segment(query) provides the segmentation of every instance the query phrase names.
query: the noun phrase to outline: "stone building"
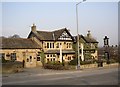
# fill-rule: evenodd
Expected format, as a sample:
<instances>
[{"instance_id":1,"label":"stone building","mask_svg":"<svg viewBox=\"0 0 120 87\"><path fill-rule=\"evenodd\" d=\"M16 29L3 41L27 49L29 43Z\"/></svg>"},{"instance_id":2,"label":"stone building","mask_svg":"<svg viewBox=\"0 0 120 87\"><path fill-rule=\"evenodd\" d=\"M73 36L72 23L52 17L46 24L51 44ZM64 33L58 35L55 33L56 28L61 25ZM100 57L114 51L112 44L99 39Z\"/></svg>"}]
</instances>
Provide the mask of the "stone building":
<instances>
[{"instance_id":1,"label":"stone building","mask_svg":"<svg viewBox=\"0 0 120 87\"><path fill-rule=\"evenodd\" d=\"M91 58L94 59L96 59L97 61L98 57L98 41L92 37L92 36L90 32L89 30L86 36L80 35L79 36L79 45L80 53L80 57L83 61ZM76 42L77 42L77 36L75 36ZM75 44L77 45L77 43Z\"/></svg>"},{"instance_id":2,"label":"stone building","mask_svg":"<svg viewBox=\"0 0 120 87\"><path fill-rule=\"evenodd\" d=\"M113 46L109 46L108 48L109 52L108 50L109 54L109 60L111 60L111 59L116 61L120 60L118 59L119 57L119 49L118 51L119 46L115 45L116 46L111 45ZM106 60L107 60L105 57L105 47L103 46L104 47L99 47L98 49L98 53L99 59Z\"/></svg>"},{"instance_id":3,"label":"stone building","mask_svg":"<svg viewBox=\"0 0 120 87\"><path fill-rule=\"evenodd\" d=\"M65 28L52 31L41 31L37 30L35 25L33 24L32 28L31 26L31 31L26 39L24 38L2 38L2 41L0 41L0 56L1 60L3 58L7 60L19 61L23 62L23 66L26 67L31 67L42 66L42 65L45 60L45 63L49 62L53 62L57 61L62 63L65 62L63 61L68 62L78 57L76 55L77 50L76 47L77 47L76 43L77 41L77 37L73 37L68 29ZM80 56L82 60L86 60L86 59L91 57L93 59L97 59L98 57L97 50L98 46L98 42L93 38L89 30L87 36L80 35L79 37L80 45ZM43 53L44 55L44 56L42 55Z\"/></svg>"},{"instance_id":4,"label":"stone building","mask_svg":"<svg viewBox=\"0 0 120 87\"><path fill-rule=\"evenodd\" d=\"M41 60L40 54L41 52L41 47L35 42L31 39L15 38L1 38L0 45L0 59L4 58L6 60L18 61L23 62L23 67L33 67L40 66L42 65Z\"/></svg>"},{"instance_id":5,"label":"stone building","mask_svg":"<svg viewBox=\"0 0 120 87\"><path fill-rule=\"evenodd\" d=\"M55 62L55 61L64 62L62 61L68 62L74 58L75 52L72 47L73 42L74 44L74 39L73 37L67 29L65 28L53 31L38 31L37 32L36 27L34 24L31 28L31 31L29 35L28 34L28 38L31 38L42 47L43 50L45 55L45 61L46 63L50 61Z\"/></svg>"}]
</instances>

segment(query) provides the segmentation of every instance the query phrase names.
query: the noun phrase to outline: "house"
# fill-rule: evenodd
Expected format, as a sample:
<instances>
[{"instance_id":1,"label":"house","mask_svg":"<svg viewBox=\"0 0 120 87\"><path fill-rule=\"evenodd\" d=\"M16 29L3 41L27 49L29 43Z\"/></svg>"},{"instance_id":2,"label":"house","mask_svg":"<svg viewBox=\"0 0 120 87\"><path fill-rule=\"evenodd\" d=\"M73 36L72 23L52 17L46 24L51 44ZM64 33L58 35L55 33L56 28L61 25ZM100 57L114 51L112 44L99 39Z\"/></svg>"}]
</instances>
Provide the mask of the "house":
<instances>
[{"instance_id":1,"label":"house","mask_svg":"<svg viewBox=\"0 0 120 87\"><path fill-rule=\"evenodd\" d=\"M79 46L80 52L80 57L82 60L86 60L90 58L94 59L98 59L98 41L92 37L91 33L89 30L86 36L80 35L79 36L79 44L80 48ZM77 36L75 36L76 41L77 43Z\"/></svg>"},{"instance_id":2,"label":"house","mask_svg":"<svg viewBox=\"0 0 120 87\"><path fill-rule=\"evenodd\" d=\"M33 24L32 28L31 26L31 31L29 35L28 34L28 38L33 38L33 40L41 46L44 52L45 56L45 61L46 63L50 61L53 62L57 61L61 62L66 61L64 62L68 62L74 58L75 52L72 47L73 42L74 44L74 39L72 35L70 34L69 30L65 28L53 31L40 31L36 30L36 26Z\"/></svg>"},{"instance_id":3,"label":"house","mask_svg":"<svg viewBox=\"0 0 120 87\"><path fill-rule=\"evenodd\" d=\"M23 62L23 67L28 67L26 68L40 66L42 65L41 60L40 54L42 49L41 48L38 44L31 39L17 38L1 38L0 43L0 57L1 57L0 59L4 58L6 60L18 61Z\"/></svg>"}]
</instances>

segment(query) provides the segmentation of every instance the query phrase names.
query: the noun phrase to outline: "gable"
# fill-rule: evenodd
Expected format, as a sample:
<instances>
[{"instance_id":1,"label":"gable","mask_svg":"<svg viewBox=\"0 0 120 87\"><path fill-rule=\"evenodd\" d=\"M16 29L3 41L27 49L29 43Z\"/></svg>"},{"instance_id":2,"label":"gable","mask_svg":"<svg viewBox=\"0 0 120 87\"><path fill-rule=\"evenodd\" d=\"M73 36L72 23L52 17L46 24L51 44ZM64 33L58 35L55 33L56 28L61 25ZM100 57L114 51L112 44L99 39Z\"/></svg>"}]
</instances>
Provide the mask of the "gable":
<instances>
[{"instance_id":1,"label":"gable","mask_svg":"<svg viewBox=\"0 0 120 87\"><path fill-rule=\"evenodd\" d=\"M67 33L69 32L64 31L60 36L58 39L59 40L72 40L71 36L69 36L71 35Z\"/></svg>"},{"instance_id":2,"label":"gable","mask_svg":"<svg viewBox=\"0 0 120 87\"><path fill-rule=\"evenodd\" d=\"M64 40L74 41L74 39L70 33L66 28L62 29L61 29L50 32L46 31L41 31L31 32L28 37L29 38L36 37L38 40L43 41L51 41Z\"/></svg>"}]
</instances>

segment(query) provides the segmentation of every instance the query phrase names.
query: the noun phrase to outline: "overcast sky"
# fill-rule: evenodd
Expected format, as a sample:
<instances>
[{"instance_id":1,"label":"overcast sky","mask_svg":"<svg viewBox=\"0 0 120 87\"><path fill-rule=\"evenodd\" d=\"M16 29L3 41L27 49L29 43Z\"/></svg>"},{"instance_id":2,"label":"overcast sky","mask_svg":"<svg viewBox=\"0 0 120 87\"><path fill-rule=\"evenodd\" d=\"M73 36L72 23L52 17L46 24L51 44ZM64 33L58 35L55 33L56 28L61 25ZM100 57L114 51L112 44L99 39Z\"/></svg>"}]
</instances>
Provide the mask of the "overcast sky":
<instances>
[{"instance_id":1,"label":"overcast sky","mask_svg":"<svg viewBox=\"0 0 120 87\"><path fill-rule=\"evenodd\" d=\"M30 27L34 22L36 25L38 30L47 31L52 31L58 29L64 28L65 27L69 29L72 35L76 35L77 34L76 23L76 10L75 6L77 2L2 2L2 35L7 37L13 35L13 34L17 34L24 38L26 38L30 32L31 31ZM93 37L98 40L99 44L99 46L103 46L103 39L106 34L110 39L110 45L114 45L118 44L118 2L87 2L86 0L86 2L79 4L78 8L79 26L79 33L85 35L86 35L88 30L90 30L92 34Z\"/></svg>"}]
</instances>

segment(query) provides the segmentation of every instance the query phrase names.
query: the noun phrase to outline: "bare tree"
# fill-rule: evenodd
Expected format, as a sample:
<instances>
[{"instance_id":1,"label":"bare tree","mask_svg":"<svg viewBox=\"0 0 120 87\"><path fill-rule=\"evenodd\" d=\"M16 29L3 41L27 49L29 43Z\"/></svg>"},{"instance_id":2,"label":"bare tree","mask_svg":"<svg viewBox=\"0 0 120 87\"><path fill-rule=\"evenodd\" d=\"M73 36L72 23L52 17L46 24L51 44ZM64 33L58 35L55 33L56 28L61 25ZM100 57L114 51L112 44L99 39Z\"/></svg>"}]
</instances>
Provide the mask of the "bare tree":
<instances>
[{"instance_id":1,"label":"bare tree","mask_svg":"<svg viewBox=\"0 0 120 87\"><path fill-rule=\"evenodd\" d=\"M19 35L15 34L13 36L7 37L10 38L21 38Z\"/></svg>"}]
</instances>

